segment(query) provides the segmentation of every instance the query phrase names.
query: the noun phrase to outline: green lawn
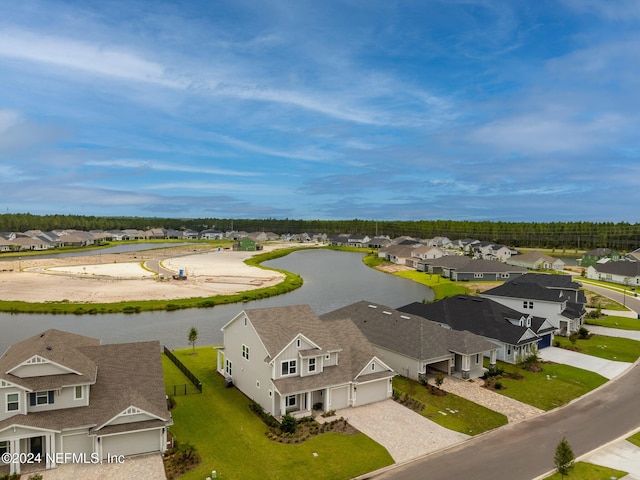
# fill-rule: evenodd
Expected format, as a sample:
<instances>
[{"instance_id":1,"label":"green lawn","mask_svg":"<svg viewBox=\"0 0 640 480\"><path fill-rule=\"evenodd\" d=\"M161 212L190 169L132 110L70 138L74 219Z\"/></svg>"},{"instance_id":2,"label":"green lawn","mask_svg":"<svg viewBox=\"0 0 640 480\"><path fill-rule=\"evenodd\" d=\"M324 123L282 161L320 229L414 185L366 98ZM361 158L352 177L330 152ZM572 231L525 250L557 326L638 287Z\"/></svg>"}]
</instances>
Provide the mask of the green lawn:
<instances>
[{"instance_id":1,"label":"green lawn","mask_svg":"<svg viewBox=\"0 0 640 480\"><path fill-rule=\"evenodd\" d=\"M211 347L196 348L197 355L191 355L191 348L173 352L203 383L203 394L175 397L178 406L172 412L175 424L169 429L178 441L187 441L194 445L203 460L200 465L180 478L187 480L203 480L215 469L220 479L267 479L313 478L318 479L348 479L393 463L393 459L384 448L363 434L349 435L334 433L323 434L300 444L285 445L266 439L267 426L249 409L249 400L235 388L225 388L223 378L216 373L216 351ZM171 381L176 378L169 367L164 376Z\"/></svg>"},{"instance_id":2,"label":"green lawn","mask_svg":"<svg viewBox=\"0 0 640 480\"><path fill-rule=\"evenodd\" d=\"M409 279L427 286L433 289L435 296L434 300L438 300L461 294L469 294L470 292L468 288L458 282L454 282L449 279L445 278L438 274L431 274L423 272L419 272L414 270L403 271L395 272L394 275Z\"/></svg>"},{"instance_id":3,"label":"green lawn","mask_svg":"<svg viewBox=\"0 0 640 480\"><path fill-rule=\"evenodd\" d=\"M394 389L407 394L413 398L425 404L425 409L420 413L425 417L446 428L469 435L475 435L508 424L507 417L500 413L496 412L451 393L444 396L434 396L423 386L418 382L402 377L395 377L393 381ZM446 409L457 411L452 413ZM444 412L448 415L443 415L439 412Z\"/></svg>"},{"instance_id":4,"label":"green lawn","mask_svg":"<svg viewBox=\"0 0 640 480\"><path fill-rule=\"evenodd\" d=\"M640 319L634 318L625 317L617 316L605 316L598 319L586 319L585 322L588 325L594 325L611 328L616 328L626 330L640 330Z\"/></svg>"},{"instance_id":5,"label":"green lawn","mask_svg":"<svg viewBox=\"0 0 640 480\"><path fill-rule=\"evenodd\" d=\"M498 367L504 369L505 375L500 380L504 388L496 392L546 411L563 405L576 398L581 396L605 383L608 379L598 374L563 364L542 364L542 372L530 372L513 365L498 361ZM508 378L508 373L516 373L525 377L521 379Z\"/></svg>"},{"instance_id":6,"label":"green lawn","mask_svg":"<svg viewBox=\"0 0 640 480\"><path fill-rule=\"evenodd\" d=\"M640 447L640 432L637 432L637 433L627 438L627 442L628 441L639 447Z\"/></svg>"},{"instance_id":7,"label":"green lawn","mask_svg":"<svg viewBox=\"0 0 640 480\"><path fill-rule=\"evenodd\" d=\"M576 462L573 469L568 473L570 474L564 476L564 479L569 480L608 480L615 477L621 479L628 473L626 472L584 462ZM563 477L558 472L545 478L545 480L561 480Z\"/></svg>"},{"instance_id":8,"label":"green lawn","mask_svg":"<svg viewBox=\"0 0 640 480\"><path fill-rule=\"evenodd\" d=\"M578 352L605 359L633 363L640 355L640 342L638 341L624 338L599 335L593 335L588 339L577 339L575 346ZM561 347L573 347L568 338L557 336L553 341L559 343Z\"/></svg>"}]
</instances>

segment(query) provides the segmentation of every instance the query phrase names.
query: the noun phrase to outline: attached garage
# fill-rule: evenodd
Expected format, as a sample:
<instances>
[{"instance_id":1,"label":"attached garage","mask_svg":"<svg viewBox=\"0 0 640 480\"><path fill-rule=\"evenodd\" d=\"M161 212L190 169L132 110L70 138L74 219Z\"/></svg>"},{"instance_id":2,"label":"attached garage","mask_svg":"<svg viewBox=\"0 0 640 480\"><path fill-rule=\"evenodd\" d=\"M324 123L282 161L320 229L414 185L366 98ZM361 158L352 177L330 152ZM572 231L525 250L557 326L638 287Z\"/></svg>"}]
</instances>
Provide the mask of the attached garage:
<instances>
[{"instance_id":1,"label":"attached garage","mask_svg":"<svg viewBox=\"0 0 640 480\"><path fill-rule=\"evenodd\" d=\"M74 453L78 454L83 453L90 455L94 452L93 443L94 437L90 437L87 433L82 433L78 434L61 435L61 451L65 453Z\"/></svg>"},{"instance_id":2,"label":"attached garage","mask_svg":"<svg viewBox=\"0 0 640 480\"><path fill-rule=\"evenodd\" d=\"M540 341L538 343L537 348L540 349L548 347L552 346L551 345L552 334L550 333L542 336Z\"/></svg>"},{"instance_id":3,"label":"attached garage","mask_svg":"<svg viewBox=\"0 0 640 480\"><path fill-rule=\"evenodd\" d=\"M371 382L358 384L356 387L356 406L360 406L380 401L387 399L387 391L388 379L384 379Z\"/></svg>"},{"instance_id":4,"label":"attached garage","mask_svg":"<svg viewBox=\"0 0 640 480\"><path fill-rule=\"evenodd\" d=\"M332 410L336 410L346 408L349 406L349 386L345 384L345 386L334 388L330 390L330 397L331 401L330 408Z\"/></svg>"},{"instance_id":5,"label":"attached garage","mask_svg":"<svg viewBox=\"0 0 640 480\"><path fill-rule=\"evenodd\" d=\"M119 455L133 455L160 451L162 446L161 435L160 430L154 429L113 435L101 437L102 449L102 455L104 459L108 456Z\"/></svg>"}]
</instances>

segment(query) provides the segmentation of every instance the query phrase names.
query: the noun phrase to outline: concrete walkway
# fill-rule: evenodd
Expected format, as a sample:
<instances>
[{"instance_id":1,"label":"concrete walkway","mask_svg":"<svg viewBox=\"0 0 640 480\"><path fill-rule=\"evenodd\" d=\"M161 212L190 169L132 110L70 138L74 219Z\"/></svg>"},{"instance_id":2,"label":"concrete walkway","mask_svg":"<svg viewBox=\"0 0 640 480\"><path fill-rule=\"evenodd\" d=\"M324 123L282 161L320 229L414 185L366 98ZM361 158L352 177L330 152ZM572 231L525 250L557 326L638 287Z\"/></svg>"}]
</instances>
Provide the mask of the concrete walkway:
<instances>
[{"instance_id":1,"label":"concrete walkway","mask_svg":"<svg viewBox=\"0 0 640 480\"><path fill-rule=\"evenodd\" d=\"M640 330L625 330L616 328L612 328L589 325L584 326L593 334L616 337L625 338L640 341ZM639 326L640 324L640 320L638 320Z\"/></svg>"},{"instance_id":2,"label":"concrete walkway","mask_svg":"<svg viewBox=\"0 0 640 480\"><path fill-rule=\"evenodd\" d=\"M459 396L497 412L501 413L507 417L509 423L511 423L541 414L544 411L537 408L484 388L484 380L480 379L475 379L472 381L466 381L452 377L446 377L441 387L444 390Z\"/></svg>"},{"instance_id":3,"label":"concrete walkway","mask_svg":"<svg viewBox=\"0 0 640 480\"><path fill-rule=\"evenodd\" d=\"M345 418L351 425L378 443L384 446L397 464L407 461L458 443L470 437L469 436L444 428L391 399L359 407L336 411L336 416Z\"/></svg>"},{"instance_id":4,"label":"concrete walkway","mask_svg":"<svg viewBox=\"0 0 640 480\"><path fill-rule=\"evenodd\" d=\"M608 360L556 347L548 347L538 351L539 355L542 360L572 366L597 373L608 379L615 378L623 373L632 366L632 363Z\"/></svg>"},{"instance_id":5,"label":"concrete walkway","mask_svg":"<svg viewBox=\"0 0 640 480\"><path fill-rule=\"evenodd\" d=\"M628 472L628 474L622 478L625 480L640 480L640 448L631 443L623 439L609 445L604 448L590 453L580 458L580 461L586 462Z\"/></svg>"}]
</instances>

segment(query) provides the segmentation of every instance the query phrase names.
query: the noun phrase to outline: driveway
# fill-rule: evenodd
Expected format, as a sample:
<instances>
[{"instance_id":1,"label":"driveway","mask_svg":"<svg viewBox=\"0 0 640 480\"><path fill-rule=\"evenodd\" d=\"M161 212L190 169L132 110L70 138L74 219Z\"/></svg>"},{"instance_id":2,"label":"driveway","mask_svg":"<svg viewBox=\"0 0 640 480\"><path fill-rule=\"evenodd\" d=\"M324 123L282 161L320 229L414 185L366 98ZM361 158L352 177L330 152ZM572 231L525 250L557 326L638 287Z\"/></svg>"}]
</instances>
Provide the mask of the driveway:
<instances>
[{"instance_id":1,"label":"driveway","mask_svg":"<svg viewBox=\"0 0 640 480\"><path fill-rule=\"evenodd\" d=\"M61 465L54 469L39 472L44 480L127 480L131 479L142 480L160 480L166 478L162 456L159 452L154 454L142 455L130 457L125 457L124 462L120 464L115 463L95 465L89 464L76 464L70 463Z\"/></svg>"},{"instance_id":2,"label":"driveway","mask_svg":"<svg viewBox=\"0 0 640 480\"><path fill-rule=\"evenodd\" d=\"M387 400L359 407L336 411L336 416L343 417L354 427L386 448L396 463L402 463L461 442L471 437L464 434L446 429L392 400Z\"/></svg>"},{"instance_id":3,"label":"driveway","mask_svg":"<svg viewBox=\"0 0 640 480\"><path fill-rule=\"evenodd\" d=\"M628 476L624 476L624 480L640 480L640 448L624 439L621 439L603 448L588 454L580 458L579 460L628 472Z\"/></svg>"},{"instance_id":4,"label":"driveway","mask_svg":"<svg viewBox=\"0 0 640 480\"><path fill-rule=\"evenodd\" d=\"M556 363L568 365L597 373L608 379L615 378L623 373L632 366L632 363L613 361L600 358L556 347L548 347L538 351L541 359L545 361L551 361Z\"/></svg>"}]
</instances>

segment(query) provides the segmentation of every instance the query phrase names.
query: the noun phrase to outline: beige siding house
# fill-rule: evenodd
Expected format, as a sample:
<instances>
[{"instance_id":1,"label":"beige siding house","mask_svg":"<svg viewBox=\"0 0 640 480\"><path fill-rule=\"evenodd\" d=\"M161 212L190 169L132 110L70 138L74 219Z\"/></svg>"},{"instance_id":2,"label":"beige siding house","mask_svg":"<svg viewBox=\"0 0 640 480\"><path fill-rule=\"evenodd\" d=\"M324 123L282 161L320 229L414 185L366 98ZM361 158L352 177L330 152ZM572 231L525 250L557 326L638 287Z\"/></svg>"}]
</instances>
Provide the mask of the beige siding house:
<instances>
[{"instance_id":1,"label":"beige siding house","mask_svg":"<svg viewBox=\"0 0 640 480\"><path fill-rule=\"evenodd\" d=\"M219 372L250 398L262 406L266 412L277 418L288 413L297 416L307 416L322 412L371 403L389 398L392 393L391 379L396 373L377 357L375 349L351 322L342 320L322 322L307 304L281 307L244 310L224 326L224 348L218 349L218 360Z\"/></svg>"},{"instance_id":2,"label":"beige siding house","mask_svg":"<svg viewBox=\"0 0 640 480\"><path fill-rule=\"evenodd\" d=\"M54 468L69 455L76 455L87 463L96 463L108 457L166 451L167 427L173 423L167 407L158 341L104 345L97 339L52 329L11 346L0 358L0 453L27 454L43 468ZM2 467L10 473L21 473L21 463L13 462Z\"/></svg>"}]
</instances>

